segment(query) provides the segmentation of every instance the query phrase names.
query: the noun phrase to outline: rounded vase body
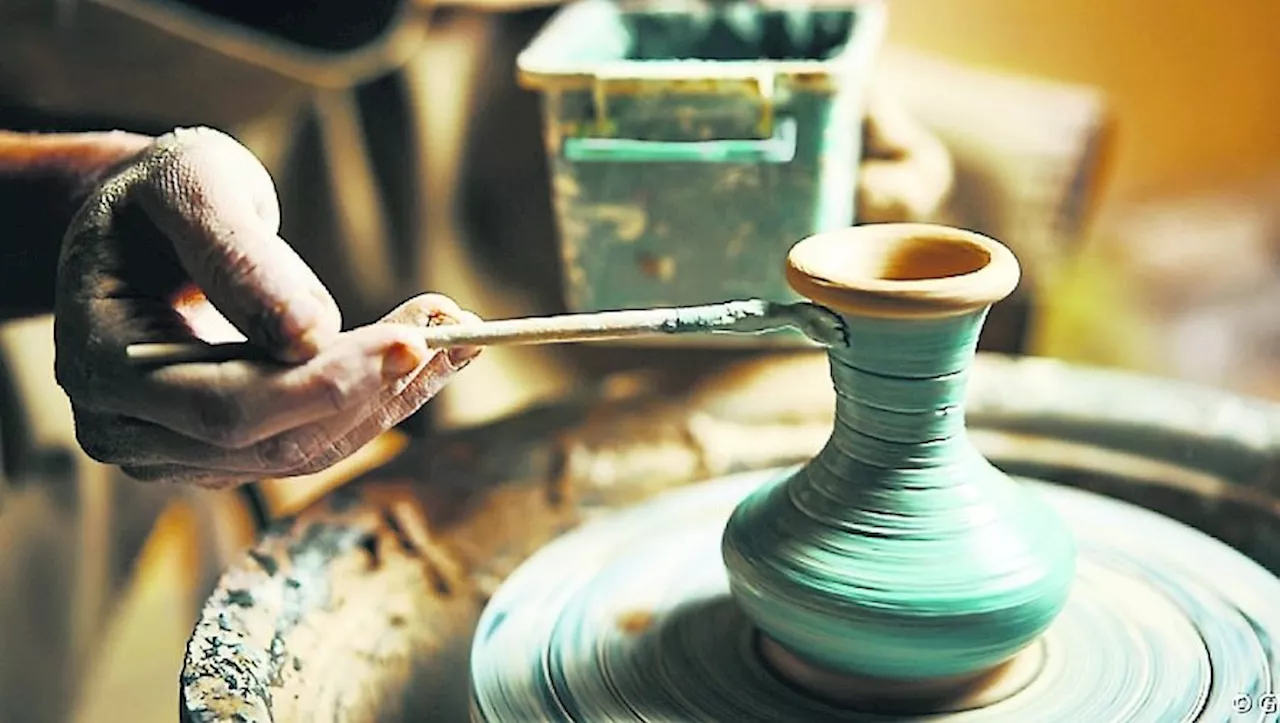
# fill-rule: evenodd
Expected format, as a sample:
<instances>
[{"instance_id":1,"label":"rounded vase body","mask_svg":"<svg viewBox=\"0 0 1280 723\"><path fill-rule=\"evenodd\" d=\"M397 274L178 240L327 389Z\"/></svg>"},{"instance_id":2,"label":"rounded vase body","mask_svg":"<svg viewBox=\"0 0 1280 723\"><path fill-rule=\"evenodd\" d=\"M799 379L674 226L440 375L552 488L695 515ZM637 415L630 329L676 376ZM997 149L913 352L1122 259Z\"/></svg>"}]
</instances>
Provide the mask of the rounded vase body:
<instances>
[{"instance_id":1,"label":"rounded vase body","mask_svg":"<svg viewBox=\"0 0 1280 723\"><path fill-rule=\"evenodd\" d=\"M770 639L801 658L837 673L893 680L943 679L980 673L1013 656L1046 629L1064 606L1074 574L1075 544L1063 521L1037 496L987 462L965 434L963 405L967 376L988 306L956 315L927 318L897 318L843 313L849 345L828 350L837 403L834 432L822 451L793 474L766 485L749 496L731 516L722 542L733 595L745 612Z\"/></svg>"}]
</instances>

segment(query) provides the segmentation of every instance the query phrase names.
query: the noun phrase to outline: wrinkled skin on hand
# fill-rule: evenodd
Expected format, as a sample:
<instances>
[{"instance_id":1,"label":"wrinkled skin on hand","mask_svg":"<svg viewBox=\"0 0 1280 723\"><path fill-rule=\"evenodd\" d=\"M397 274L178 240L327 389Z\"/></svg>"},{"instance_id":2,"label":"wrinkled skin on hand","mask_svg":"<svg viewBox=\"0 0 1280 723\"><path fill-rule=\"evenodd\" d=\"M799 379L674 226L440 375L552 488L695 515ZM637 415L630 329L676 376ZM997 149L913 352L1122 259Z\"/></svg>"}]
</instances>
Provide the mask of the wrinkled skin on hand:
<instances>
[{"instance_id":1,"label":"wrinkled skin on hand","mask_svg":"<svg viewBox=\"0 0 1280 723\"><path fill-rule=\"evenodd\" d=\"M342 333L339 308L316 276L279 235L280 211L271 177L251 153L227 135L207 129L179 130L156 141L98 186L73 221L65 237L59 267L55 317L56 377L73 404L78 442L90 456L145 481L177 481L221 488L262 478L307 474L329 467L417 410L475 355L479 349L429 350L416 327L474 319L445 296L423 295L406 302L377 323ZM281 364L238 361L144 369L126 363L125 347L137 342L232 341L246 338L272 351Z\"/></svg>"}]
</instances>

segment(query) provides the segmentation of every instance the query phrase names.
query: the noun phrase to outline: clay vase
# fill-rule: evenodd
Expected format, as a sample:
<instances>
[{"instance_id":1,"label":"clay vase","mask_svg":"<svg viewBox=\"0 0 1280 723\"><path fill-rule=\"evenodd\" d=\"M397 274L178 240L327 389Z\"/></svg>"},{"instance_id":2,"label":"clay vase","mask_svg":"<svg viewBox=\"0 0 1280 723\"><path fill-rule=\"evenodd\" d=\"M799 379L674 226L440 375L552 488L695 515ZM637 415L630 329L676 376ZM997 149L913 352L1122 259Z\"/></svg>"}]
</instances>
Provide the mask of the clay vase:
<instances>
[{"instance_id":1,"label":"clay vase","mask_svg":"<svg viewBox=\"0 0 1280 723\"><path fill-rule=\"evenodd\" d=\"M787 280L797 292L841 315L848 330L848 346L829 349L831 374L837 394L835 427L823 451L795 472L756 490L735 509L723 537L723 555L735 599L763 634L767 658L794 667L798 660L820 672L879 681L960 680L985 673L1017 654L1049 626L1065 604L1074 573L1075 544L1064 522L1035 494L988 463L966 436L963 405L967 376L988 308L1014 290L1020 276L1017 261L1009 249L985 236L944 227L913 224L867 225L810 237L793 247L787 261Z\"/></svg>"}]
</instances>

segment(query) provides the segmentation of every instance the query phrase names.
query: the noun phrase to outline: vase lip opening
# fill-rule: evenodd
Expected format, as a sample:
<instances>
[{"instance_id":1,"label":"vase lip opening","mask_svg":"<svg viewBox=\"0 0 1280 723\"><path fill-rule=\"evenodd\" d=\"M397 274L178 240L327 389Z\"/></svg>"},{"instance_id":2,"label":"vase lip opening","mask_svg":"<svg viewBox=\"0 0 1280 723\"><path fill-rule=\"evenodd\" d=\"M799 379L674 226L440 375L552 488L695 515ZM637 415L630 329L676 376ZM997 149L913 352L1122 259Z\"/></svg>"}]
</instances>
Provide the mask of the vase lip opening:
<instances>
[{"instance_id":1,"label":"vase lip opening","mask_svg":"<svg viewBox=\"0 0 1280 723\"><path fill-rule=\"evenodd\" d=\"M978 233L941 225L900 223L862 225L813 235L794 245L787 256L786 277L794 291L835 311L852 315L888 317L941 317L961 315L982 310L1008 296L1018 284L1021 269L1013 252L997 241Z\"/></svg>"}]
</instances>

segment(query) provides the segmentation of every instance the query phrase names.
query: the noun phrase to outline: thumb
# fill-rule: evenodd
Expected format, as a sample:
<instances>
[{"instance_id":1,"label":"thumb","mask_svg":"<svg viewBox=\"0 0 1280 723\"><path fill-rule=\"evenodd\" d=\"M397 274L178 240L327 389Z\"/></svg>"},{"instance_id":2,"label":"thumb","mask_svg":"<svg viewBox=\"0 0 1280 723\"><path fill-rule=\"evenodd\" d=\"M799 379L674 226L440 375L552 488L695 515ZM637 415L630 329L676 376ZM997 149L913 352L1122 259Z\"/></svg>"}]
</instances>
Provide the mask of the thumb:
<instances>
[{"instance_id":1,"label":"thumb","mask_svg":"<svg viewBox=\"0 0 1280 723\"><path fill-rule=\"evenodd\" d=\"M279 235L279 208L274 186L267 171L250 151L230 137L208 128L178 130L158 140L152 153L142 161L144 178L138 189L138 203L161 232L169 239L182 266L209 299L249 340L272 351L281 361L307 361L340 333L341 317L337 305L316 275Z\"/></svg>"}]
</instances>

